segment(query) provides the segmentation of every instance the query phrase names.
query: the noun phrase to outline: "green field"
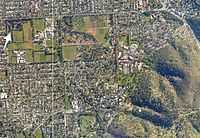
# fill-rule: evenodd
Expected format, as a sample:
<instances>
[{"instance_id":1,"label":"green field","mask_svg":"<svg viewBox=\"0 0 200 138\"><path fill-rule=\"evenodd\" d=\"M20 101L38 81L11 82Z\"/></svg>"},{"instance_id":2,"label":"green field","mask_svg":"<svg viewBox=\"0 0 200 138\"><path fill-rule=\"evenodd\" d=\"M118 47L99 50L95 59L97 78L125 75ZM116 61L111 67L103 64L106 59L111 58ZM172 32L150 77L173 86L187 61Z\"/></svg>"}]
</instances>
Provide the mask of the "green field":
<instances>
[{"instance_id":1,"label":"green field","mask_svg":"<svg viewBox=\"0 0 200 138\"><path fill-rule=\"evenodd\" d=\"M16 58L16 54L15 54L11 51L6 52L8 53L8 62L11 63L16 63L17 59Z\"/></svg>"},{"instance_id":2,"label":"green field","mask_svg":"<svg viewBox=\"0 0 200 138\"><path fill-rule=\"evenodd\" d=\"M32 44L28 43L10 43L12 44L8 44L7 49L8 47L8 50L23 49L32 49Z\"/></svg>"},{"instance_id":3,"label":"green field","mask_svg":"<svg viewBox=\"0 0 200 138\"><path fill-rule=\"evenodd\" d=\"M29 22L27 22L23 24L23 28L24 38L25 43L27 41L31 41L32 43L32 30L31 23Z\"/></svg>"},{"instance_id":4,"label":"green field","mask_svg":"<svg viewBox=\"0 0 200 138\"><path fill-rule=\"evenodd\" d=\"M127 46L129 42L128 43L129 39L128 41L128 35L121 35L118 37L120 45L126 45Z\"/></svg>"},{"instance_id":5,"label":"green field","mask_svg":"<svg viewBox=\"0 0 200 138\"><path fill-rule=\"evenodd\" d=\"M96 117L91 115L84 115L80 117L80 122L81 136L86 136L91 130L94 126L96 122Z\"/></svg>"},{"instance_id":6,"label":"green field","mask_svg":"<svg viewBox=\"0 0 200 138\"><path fill-rule=\"evenodd\" d=\"M27 50L29 51L26 51L25 55L24 59L25 58L27 62L33 62L33 59L32 50Z\"/></svg>"},{"instance_id":7,"label":"green field","mask_svg":"<svg viewBox=\"0 0 200 138\"><path fill-rule=\"evenodd\" d=\"M24 40L23 31L14 31L13 30L12 35L13 42L23 42Z\"/></svg>"},{"instance_id":8,"label":"green field","mask_svg":"<svg viewBox=\"0 0 200 138\"><path fill-rule=\"evenodd\" d=\"M77 54L78 54L77 47L71 46L67 46L63 47L63 48L62 52L63 50L63 54L64 60L74 60Z\"/></svg>"},{"instance_id":9,"label":"green field","mask_svg":"<svg viewBox=\"0 0 200 138\"><path fill-rule=\"evenodd\" d=\"M107 35L108 31L107 17L106 16L92 17L87 16L85 17L74 17L72 20L73 29L75 30L75 31L88 33L94 36L98 41L102 43L106 42L105 37Z\"/></svg>"},{"instance_id":10,"label":"green field","mask_svg":"<svg viewBox=\"0 0 200 138\"><path fill-rule=\"evenodd\" d=\"M24 133L20 133L16 135L16 138L24 138L26 137L22 134Z\"/></svg>"},{"instance_id":11,"label":"green field","mask_svg":"<svg viewBox=\"0 0 200 138\"><path fill-rule=\"evenodd\" d=\"M96 27L96 36L95 36L97 40L103 43L106 42L105 37L107 34L109 30L108 31L107 17L105 16L98 16L100 17L95 17L97 18Z\"/></svg>"},{"instance_id":12,"label":"green field","mask_svg":"<svg viewBox=\"0 0 200 138\"><path fill-rule=\"evenodd\" d=\"M64 99L64 109L67 110L71 110L72 108L72 106L69 96L65 96Z\"/></svg>"},{"instance_id":13,"label":"green field","mask_svg":"<svg viewBox=\"0 0 200 138\"><path fill-rule=\"evenodd\" d=\"M20 31L12 31L12 39L13 39L12 43L8 44L7 49L10 63L16 63L16 54L13 53L12 50L17 50L22 49L26 50L25 57L24 57L26 61L31 62L33 62L33 56L35 57L37 63L38 62L45 62L51 60L51 56L50 58L49 55L45 55L44 52L40 52L39 54L33 55L33 52L35 50L43 50L44 48L45 47L40 44L33 44L32 39L32 31L36 32L39 31L43 31L45 28L45 21L42 19L35 19L37 20L28 21L24 22L22 26L22 30ZM52 42L50 39L47 43L47 44L50 48ZM54 40L54 45L56 45L55 41Z\"/></svg>"},{"instance_id":14,"label":"green field","mask_svg":"<svg viewBox=\"0 0 200 138\"><path fill-rule=\"evenodd\" d=\"M73 29L77 31L83 32L87 31L85 29L85 21L84 17L74 17L72 20Z\"/></svg>"},{"instance_id":15,"label":"green field","mask_svg":"<svg viewBox=\"0 0 200 138\"><path fill-rule=\"evenodd\" d=\"M95 34L96 39L102 43L105 43L106 42L105 38L108 32L108 29L104 28L103 29L99 28L99 30L97 27L96 36Z\"/></svg>"},{"instance_id":16,"label":"green field","mask_svg":"<svg viewBox=\"0 0 200 138\"><path fill-rule=\"evenodd\" d=\"M37 20L32 20L32 25L34 33L34 34L38 32L44 31L45 29L45 20L43 19L35 19Z\"/></svg>"},{"instance_id":17,"label":"green field","mask_svg":"<svg viewBox=\"0 0 200 138\"><path fill-rule=\"evenodd\" d=\"M7 79L5 78L7 77L5 72L0 72L0 81Z\"/></svg>"},{"instance_id":18,"label":"green field","mask_svg":"<svg viewBox=\"0 0 200 138\"><path fill-rule=\"evenodd\" d=\"M42 50L44 47L42 44L33 44L33 50Z\"/></svg>"},{"instance_id":19,"label":"green field","mask_svg":"<svg viewBox=\"0 0 200 138\"><path fill-rule=\"evenodd\" d=\"M47 58L47 56L43 53L45 52L35 52L34 55L34 61L37 62L46 62Z\"/></svg>"},{"instance_id":20,"label":"green field","mask_svg":"<svg viewBox=\"0 0 200 138\"><path fill-rule=\"evenodd\" d=\"M37 128L34 133L34 138L44 138L42 136L42 132L40 128Z\"/></svg>"},{"instance_id":21,"label":"green field","mask_svg":"<svg viewBox=\"0 0 200 138\"><path fill-rule=\"evenodd\" d=\"M47 47L55 47L53 48L58 47L58 43L57 43L56 39L49 39L51 40L47 40L46 43Z\"/></svg>"},{"instance_id":22,"label":"green field","mask_svg":"<svg viewBox=\"0 0 200 138\"><path fill-rule=\"evenodd\" d=\"M13 39L12 43L8 44L7 49L10 63L16 63L16 54L11 51L16 50L22 49L26 50L24 57L27 62L51 62L52 58L53 60L54 61L73 60L75 59L78 52L77 47L68 46L64 46L60 51L60 52L56 49L59 48L59 44L57 43L56 39L50 39L46 41L46 47L48 48L48 52L45 54L44 50L45 46L41 43L33 43L32 40L33 34L45 30L45 20L43 19L35 19L37 20L32 20L24 22L22 26L22 30L20 31L12 31L12 35ZM86 18L75 18L74 21L75 19L74 25L76 29L84 31L85 27L85 22L89 22L90 18L88 17ZM53 48L55 49L53 51L52 47ZM39 52L34 52L34 51L38 51ZM53 54L53 58L52 56L51 54Z\"/></svg>"}]
</instances>

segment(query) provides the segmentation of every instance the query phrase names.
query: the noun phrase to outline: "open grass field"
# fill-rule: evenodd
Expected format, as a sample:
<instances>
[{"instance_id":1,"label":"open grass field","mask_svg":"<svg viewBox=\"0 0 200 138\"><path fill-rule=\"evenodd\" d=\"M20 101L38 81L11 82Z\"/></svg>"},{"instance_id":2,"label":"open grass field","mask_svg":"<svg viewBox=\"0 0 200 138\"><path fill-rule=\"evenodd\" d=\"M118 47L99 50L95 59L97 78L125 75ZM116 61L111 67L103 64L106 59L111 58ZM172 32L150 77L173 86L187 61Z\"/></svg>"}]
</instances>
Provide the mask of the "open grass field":
<instances>
[{"instance_id":1,"label":"open grass field","mask_svg":"<svg viewBox=\"0 0 200 138\"><path fill-rule=\"evenodd\" d=\"M9 56L9 62L12 63L16 63L16 54L13 53L12 50L17 50L22 49L26 50L24 57L27 62L51 62L52 60L56 61L61 58L62 55L63 60L74 60L76 57L78 53L77 47L69 46L64 46L62 49L61 55L58 56L58 54L55 49L52 52L52 49L50 48L58 48L59 44L57 42L55 38L52 42L52 40L46 40L46 46L48 50L47 54L44 51L44 47L43 43L33 43L32 40L34 33L45 30L45 20L41 19L37 19L35 20L23 22L22 29L21 31L13 31L12 34L13 38L13 42L8 45L7 48ZM93 35L96 35L96 30L95 25L90 17L85 17L83 18L78 18L74 19L74 25L77 30L90 33ZM51 53L54 52L53 59ZM41 51L39 52L33 52L35 51Z\"/></svg>"},{"instance_id":2,"label":"open grass field","mask_svg":"<svg viewBox=\"0 0 200 138\"><path fill-rule=\"evenodd\" d=\"M37 20L28 21L24 22L21 31L12 31L12 37L13 41L7 47L7 49L9 57L9 62L12 63L16 63L16 54L13 53L12 50L17 50L22 49L26 50L24 57L27 62L32 62L34 61L33 57L37 58L36 59L36 62L43 62L50 61L49 55L45 55L45 53L44 52L38 53L40 54L33 55L33 51L38 50L43 50L44 46L43 48L42 44L33 44L32 40L33 34L39 31L44 31L45 27L45 23L44 19L35 19ZM48 41L47 42L47 46L51 47L52 45L52 41L50 40ZM55 46L57 45L55 39L54 42L53 46Z\"/></svg>"},{"instance_id":3,"label":"open grass field","mask_svg":"<svg viewBox=\"0 0 200 138\"><path fill-rule=\"evenodd\" d=\"M58 44L55 38L53 40L51 39L46 41L46 46L49 47L54 47L54 48L58 46Z\"/></svg>"},{"instance_id":4,"label":"open grass field","mask_svg":"<svg viewBox=\"0 0 200 138\"><path fill-rule=\"evenodd\" d=\"M105 40L105 36L106 36L109 30L108 29L107 17L106 16L92 17L87 16L85 17L77 17L73 18L72 23L73 21L72 25L73 23L73 28L75 31L84 32L85 32L94 36L97 40L98 41L102 43L103 43L107 40Z\"/></svg>"},{"instance_id":5,"label":"open grass field","mask_svg":"<svg viewBox=\"0 0 200 138\"><path fill-rule=\"evenodd\" d=\"M96 21L97 19L96 24L96 35L95 36L97 40L103 43L106 42L105 37L107 34L109 30L108 29L107 17L105 16L100 16L95 18L97 18Z\"/></svg>"},{"instance_id":6,"label":"open grass field","mask_svg":"<svg viewBox=\"0 0 200 138\"><path fill-rule=\"evenodd\" d=\"M46 53L43 51L39 51L41 52L34 52L34 57L33 61L38 63L47 62L54 62L58 61L59 58L57 54L54 54L57 52L53 51L55 52L53 53L44 54Z\"/></svg>"},{"instance_id":7,"label":"open grass field","mask_svg":"<svg viewBox=\"0 0 200 138\"><path fill-rule=\"evenodd\" d=\"M40 32L45 30L45 20L43 19L34 19L36 20L32 20L33 33L35 34L36 32Z\"/></svg>"},{"instance_id":8,"label":"open grass field","mask_svg":"<svg viewBox=\"0 0 200 138\"><path fill-rule=\"evenodd\" d=\"M32 29L30 21L25 23L24 22L23 27L24 41L27 42L32 42Z\"/></svg>"},{"instance_id":9,"label":"open grass field","mask_svg":"<svg viewBox=\"0 0 200 138\"><path fill-rule=\"evenodd\" d=\"M24 138L26 137L22 134L24 133L20 133L18 134L17 134L16 138Z\"/></svg>"},{"instance_id":10,"label":"open grass field","mask_svg":"<svg viewBox=\"0 0 200 138\"><path fill-rule=\"evenodd\" d=\"M120 35L118 38L120 45L126 45L127 47L128 43L128 35Z\"/></svg>"},{"instance_id":11,"label":"open grass field","mask_svg":"<svg viewBox=\"0 0 200 138\"><path fill-rule=\"evenodd\" d=\"M33 62L33 57L32 52L34 51L30 50L27 50L29 51L26 51L25 55L24 59L25 58L27 62Z\"/></svg>"},{"instance_id":12,"label":"open grass field","mask_svg":"<svg viewBox=\"0 0 200 138\"><path fill-rule=\"evenodd\" d=\"M42 50L43 49L43 45L41 44L33 44L33 50Z\"/></svg>"},{"instance_id":13,"label":"open grass field","mask_svg":"<svg viewBox=\"0 0 200 138\"><path fill-rule=\"evenodd\" d=\"M98 30L97 28L96 35L95 36L98 41L102 43L105 43L106 42L105 38L108 32L108 29L104 28L101 29L100 27Z\"/></svg>"},{"instance_id":14,"label":"open grass field","mask_svg":"<svg viewBox=\"0 0 200 138\"><path fill-rule=\"evenodd\" d=\"M76 31L85 32L86 31L85 28L86 30L85 25L85 21L84 17L74 17L72 20L73 29Z\"/></svg>"},{"instance_id":15,"label":"open grass field","mask_svg":"<svg viewBox=\"0 0 200 138\"><path fill-rule=\"evenodd\" d=\"M24 40L24 35L23 31L14 31L13 30L12 35L13 42L23 42Z\"/></svg>"},{"instance_id":16,"label":"open grass field","mask_svg":"<svg viewBox=\"0 0 200 138\"><path fill-rule=\"evenodd\" d=\"M37 62L46 62L47 58L47 56L43 53L45 52L35 52L34 55L34 61Z\"/></svg>"},{"instance_id":17,"label":"open grass field","mask_svg":"<svg viewBox=\"0 0 200 138\"><path fill-rule=\"evenodd\" d=\"M39 128L38 127L35 131L34 136L34 138L43 138L41 129Z\"/></svg>"},{"instance_id":18,"label":"open grass field","mask_svg":"<svg viewBox=\"0 0 200 138\"><path fill-rule=\"evenodd\" d=\"M62 49L63 53L63 57L65 61L68 60L73 60L77 57L76 56L78 53L77 47L73 46L67 46L63 47L63 51Z\"/></svg>"},{"instance_id":19,"label":"open grass field","mask_svg":"<svg viewBox=\"0 0 200 138\"><path fill-rule=\"evenodd\" d=\"M0 81L7 79L6 78L6 73L4 72L0 72Z\"/></svg>"},{"instance_id":20,"label":"open grass field","mask_svg":"<svg viewBox=\"0 0 200 138\"><path fill-rule=\"evenodd\" d=\"M88 33L94 36L96 35L96 26L95 22L93 22L91 17L84 17L85 24L84 28L85 27L87 33Z\"/></svg>"},{"instance_id":21,"label":"open grass field","mask_svg":"<svg viewBox=\"0 0 200 138\"><path fill-rule=\"evenodd\" d=\"M17 60L16 56L17 55L12 52L14 51L7 51L8 57L8 62L11 63L16 63Z\"/></svg>"},{"instance_id":22,"label":"open grass field","mask_svg":"<svg viewBox=\"0 0 200 138\"><path fill-rule=\"evenodd\" d=\"M32 49L32 47L33 49L32 44L28 43L12 43L7 46L8 50L12 50L21 49Z\"/></svg>"},{"instance_id":23,"label":"open grass field","mask_svg":"<svg viewBox=\"0 0 200 138\"><path fill-rule=\"evenodd\" d=\"M67 112L67 110L71 110L72 108L72 106L69 96L66 95L64 98L64 108Z\"/></svg>"},{"instance_id":24,"label":"open grass field","mask_svg":"<svg viewBox=\"0 0 200 138\"><path fill-rule=\"evenodd\" d=\"M81 116L80 119L80 124L81 134L83 137L87 135L91 129L95 124L96 123L96 119L95 116L89 115L83 115L85 116Z\"/></svg>"}]
</instances>

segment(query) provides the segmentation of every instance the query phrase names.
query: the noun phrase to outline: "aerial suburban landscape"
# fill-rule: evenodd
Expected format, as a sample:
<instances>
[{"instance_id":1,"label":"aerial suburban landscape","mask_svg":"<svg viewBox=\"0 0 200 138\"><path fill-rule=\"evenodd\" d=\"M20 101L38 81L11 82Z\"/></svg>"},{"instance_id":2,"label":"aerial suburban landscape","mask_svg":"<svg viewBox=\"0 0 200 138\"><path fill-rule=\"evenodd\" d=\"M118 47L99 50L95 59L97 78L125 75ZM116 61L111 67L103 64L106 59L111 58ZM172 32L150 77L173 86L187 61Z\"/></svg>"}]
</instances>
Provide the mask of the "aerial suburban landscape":
<instances>
[{"instance_id":1,"label":"aerial suburban landscape","mask_svg":"<svg viewBox=\"0 0 200 138\"><path fill-rule=\"evenodd\" d=\"M200 138L200 0L0 0L0 138Z\"/></svg>"}]
</instances>

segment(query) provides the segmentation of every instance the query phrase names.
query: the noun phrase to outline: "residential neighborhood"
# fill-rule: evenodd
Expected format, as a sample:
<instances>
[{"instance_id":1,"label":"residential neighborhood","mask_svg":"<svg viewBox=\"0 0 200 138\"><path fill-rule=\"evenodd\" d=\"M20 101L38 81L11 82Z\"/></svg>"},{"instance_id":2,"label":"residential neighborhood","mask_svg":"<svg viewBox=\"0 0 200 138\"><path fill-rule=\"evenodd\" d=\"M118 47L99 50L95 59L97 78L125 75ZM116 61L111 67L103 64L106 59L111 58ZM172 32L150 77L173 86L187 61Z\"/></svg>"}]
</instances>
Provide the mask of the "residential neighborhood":
<instances>
[{"instance_id":1,"label":"residential neighborhood","mask_svg":"<svg viewBox=\"0 0 200 138\"><path fill-rule=\"evenodd\" d=\"M199 129L198 125L193 125L193 114L187 118L188 112L194 113L199 112L198 101L198 90L183 91L185 87L197 89L199 74L193 75L198 69L198 55L194 51L199 49L191 47L199 44L199 40L189 37L195 37L195 33L187 20L198 17L200 10L200 2L183 0L179 2L170 0L0 0L0 138L137 138L164 137L165 133L170 138L170 134L182 137L184 126L183 122L189 120L189 128L194 127L196 136ZM192 97L193 101L185 100L185 97ZM190 91L194 92L188 95Z\"/></svg>"}]
</instances>

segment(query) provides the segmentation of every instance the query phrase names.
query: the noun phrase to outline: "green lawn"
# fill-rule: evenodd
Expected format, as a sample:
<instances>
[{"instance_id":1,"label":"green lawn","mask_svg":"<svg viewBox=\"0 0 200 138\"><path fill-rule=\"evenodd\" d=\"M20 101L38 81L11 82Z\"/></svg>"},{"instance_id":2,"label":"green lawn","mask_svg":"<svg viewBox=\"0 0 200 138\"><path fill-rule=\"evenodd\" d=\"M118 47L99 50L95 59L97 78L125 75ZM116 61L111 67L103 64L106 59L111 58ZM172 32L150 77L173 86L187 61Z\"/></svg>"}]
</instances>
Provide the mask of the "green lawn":
<instances>
[{"instance_id":1,"label":"green lawn","mask_svg":"<svg viewBox=\"0 0 200 138\"><path fill-rule=\"evenodd\" d=\"M24 133L18 133L16 136L16 138L24 138L26 137L22 134Z\"/></svg>"},{"instance_id":2,"label":"green lawn","mask_svg":"<svg viewBox=\"0 0 200 138\"><path fill-rule=\"evenodd\" d=\"M107 34L108 33L108 29L106 28L97 28L96 31L96 36L95 36L98 41L102 43L105 43L106 42L105 37Z\"/></svg>"},{"instance_id":3,"label":"green lawn","mask_svg":"<svg viewBox=\"0 0 200 138\"><path fill-rule=\"evenodd\" d=\"M64 99L64 109L67 110L71 110L72 109L72 105L69 97L67 96L65 96Z\"/></svg>"},{"instance_id":4,"label":"green lawn","mask_svg":"<svg viewBox=\"0 0 200 138\"><path fill-rule=\"evenodd\" d=\"M105 37L108 32L108 28L106 28L108 25L106 19L107 19L106 16L95 17L91 17L87 16L85 17L74 17L72 21L74 30L81 32L86 32L90 31L89 32L93 30L94 28L94 34L92 35L96 35L94 37L99 41L103 43L106 42Z\"/></svg>"},{"instance_id":5,"label":"green lawn","mask_svg":"<svg viewBox=\"0 0 200 138\"><path fill-rule=\"evenodd\" d=\"M44 138L42 136L42 132L40 128L38 128L35 130L34 137L35 138Z\"/></svg>"},{"instance_id":6,"label":"green lawn","mask_svg":"<svg viewBox=\"0 0 200 138\"><path fill-rule=\"evenodd\" d=\"M128 45L128 35L120 35L119 38L119 43L122 45Z\"/></svg>"},{"instance_id":7,"label":"green lawn","mask_svg":"<svg viewBox=\"0 0 200 138\"><path fill-rule=\"evenodd\" d=\"M8 44L7 48L9 49L7 50L13 50L23 48L23 43L10 43L12 44Z\"/></svg>"},{"instance_id":8,"label":"green lawn","mask_svg":"<svg viewBox=\"0 0 200 138\"><path fill-rule=\"evenodd\" d=\"M23 29L24 37L24 41L32 41L32 30L31 23L29 22L27 22L23 24Z\"/></svg>"},{"instance_id":9,"label":"green lawn","mask_svg":"<svg viewBox=\"0 0 200 138\"><path fill-rule=\"evenodd\" d=\"M45 52L35 52L34 55L34 61L37 62L46 62L47 58L47 56L43 53Z\"/></svg>"},{"instance_id":10,"label":"green lawn","mask_svg":"<svg viewBox=\"0 0 200 138\"><path fill-rule=\"evenodd\" d=\"M25 57L23 57L27 60L25 61L32 62L33 62L33 60L36 62L50 62L52 61L52 57L51 52L52 54L52 50L50 47L48 50L48 55L45 55L44 51L44 47L42 45L38 44L31 45L33 44L31 43L12 43L8 45L7 49L9 57L9 62L12 63L16 63L16 57L15 57L16 55L12 53L12 50L25 49L26 49ZM53 62L57 61L59 57L58 56L57 54L56 56L56 50L54 50L55 55L52 56L54 56L53 58ZM42 52L34 52L34 60L33 57L33 53L31 52L36 51L34 50L38 50Z\"/></svg>"},{"instance_id":11,"label":"green lawn","mask_svg":"<svg viewBox=\"0 0 200 138\"><path fill-rule=\"evenodd\" d=\"M105 16L98 16L97 19L97 27L107 27L108 26L107 21L107 17Z\"/></svg>"},{"instance_id":12,"label":"green lawn","mask_svg":"<svg viewBox=\"0 0 200 138\"><path fill-rule=\"evenodd\" d=\"M23 42L24 40L23 31L14 31L13 30L12 35L13 42Z\"/></svg>"},{"instance_id":13,"label":"green lawn","mask_svg":"<svg viewBox=\"0 0 200 138\"><path fill-rule=\"evenodd\" d=\"M0 72L0 81L5 80L6 79L6 75L5 70L4 72Z\"/></svg>"},{"instance_id":14,"label":"green lawn","mask_svg":"<svg viewBox=\"0 0 200 138\"><path fill-rule=\"evenodd\" d=\"M40 51L42 52L35 52L34 55L34 61L36 62L40 62L38 63L43 62L54 62L58 61L58 57L59 58L57 55L53 54L53 55L50 53L49 53L45 55L44 51Z\"/></svg>"},{"instance_id":15,"label":"green lawn","mask_svg":"<svg viewBox=\"0 0 200 138\"><path fill-rule=\"evenodd\" d=\"M48 40L46 41L47 47L57 47L58 45L57 41L56 40L56 39L51 40L53 39Z\"/></svg>"},{"instance_id":16,"label":"green lawn","mask_svg":"<svg viewBox=\"0 0 200 138\"><path fill-rule=\"evenodd\" d=\"M72 19L73 29L77 31L84 32L86 31L85 25L85 21L84 17L75 17Z\"/></svg>"},{"instance_id":17,"label":"green lawn","mask_svg":"<svg viewBox=\"0 0 200 138\"><path fill-rule=\"evenodd\" d=\"M8 44L7 49L8 47L8 50L23 49L32 49L32 44L30 43L10 43L12 44Z\"/></svg>"},{"instance_id":18,"label":"green lawn","mask_svg":"<svg viewBox=\"0 0 200 138\"><path fill-rule=\"evenodd\" d=\"M16 63L16 55L11 51L13 50L26 49L25 57L26 61L30 62L34 62L32 61L35 60L35 62L45 62L53 60L51 55L45 55L45 54L42 50L44 50L44 46L41 44L33 44L32 39L32 30L35 32L39 31L43 31L45 28L45 23L44 19L35 19L37 20L27 21L24 23L23 24L22 31L12 31L12 35L13 41L12 43L8 44L7 48L9 60L10 63ZM52 45L52 40L48 40L47 43L47 47L57 47L58 45L56 42L55 38ZM35 50L40 50L42 51L40 52L35 52L34 54L34 60L33 58L33 53L31 53ZM56 55L55 57L54 55L54 61L58 60L57 59ZM51 49L49 49L49 53L51 53Z\"/></svg>"},{"instance_id":19,"label":"green lawn","mask_svg":"<svg viewBox=\"0 0 200 138\"><path fill-rule=\"evenodd\" d=\"M84 136L88 134L94 126L96 122L96 117L91 115L84 115L80 117L80 123L81 135Z\"/></svg>"},{"instance_id":20,"label":"green lawn","mask_svg":"<svg viewBox=\"0 0 200 138\"><path fill-rule=\"evenodd\" d=\"M106 42L105 37L107 35L108 31L109 31L107 27L108 27L107 21L107 17L105 16L97 16L99 17L95 17L96 23L94 21L96 28L96 35L95 36L96 38L99 42L104 43Z\"/></svg>"},{"instance_id":21,"label":"green lawn","mask_svg":"<svg viewBox=\"0 0 200 138\"><path fill-rule=\"evenodd\" d=\"M31 62L33 62L32 50L27 50L29 51L26 51L24 59L25 57L26 61Z\"/></svg>"},{"instance_id":22,"label":"green lawn","mask_svg":"<svg viewBox=\"0 0 200 138\"><path fill-rule=\"evenodd\" d=\"M34 44L33 47L34 50L41 50L45 47L41 44Z\"/></svg>"},{"instance_id":23,"label":"green lawn","mask_svg":"<svg viewBox=\"0 0 200 138\"><path fill-rule=\"evenodd\" d=\"M14 43L18 42L31 41L32 41L32 30L31 23L29 22L27 22L23 24L23 28L22 31L12 31L12 38Z\"/></svg>"},{"instance_id":24,"label":"green lawn","mask_svg":"<svg viewBox=\"0 0 200 138\"><path fill-rule=\"evenodd\" d=\"M63 48L62 52L63 50L63 54L64 60L74 60L78 52L77 51L77 47L73 46L67 46L63 47Z\"/></svg>"},{"instance_id":25,"label":"green lawn","mask_svg":"<svg viewBox=\"0 0 200 138\"><path fill-rule=\"evenodd\" d=\"M43 19L34 19L36 20L32 20L32 24L34 33L36 33L38 31L44 31L45 29L45 20Z\"/></svg>"},{"instance_id":26,"label":"green lawn","mask_svg":"<svg viewBox=\"0 0 200 138\"><path fill-rule=\"evenodd\" d=\"M16 54L15 54L11 51L7 51L8 57L8 62L11 63L16 63Z\"/></svg>"}]
</instances>

